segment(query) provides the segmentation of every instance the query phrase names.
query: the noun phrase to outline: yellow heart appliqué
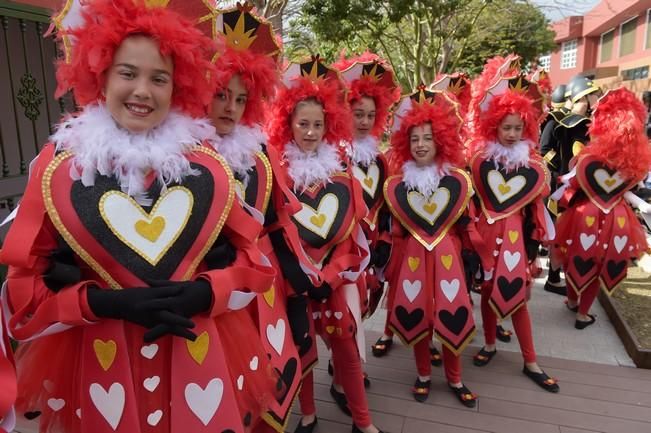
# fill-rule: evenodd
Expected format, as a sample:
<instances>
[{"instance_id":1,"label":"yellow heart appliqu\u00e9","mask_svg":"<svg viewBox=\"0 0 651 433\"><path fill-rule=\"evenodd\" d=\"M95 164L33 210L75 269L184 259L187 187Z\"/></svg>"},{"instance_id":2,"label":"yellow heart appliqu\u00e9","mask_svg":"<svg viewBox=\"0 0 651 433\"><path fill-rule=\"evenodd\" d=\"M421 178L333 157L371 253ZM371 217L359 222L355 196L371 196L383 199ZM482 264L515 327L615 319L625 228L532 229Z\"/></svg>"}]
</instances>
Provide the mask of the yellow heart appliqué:
<instances>
[{"instance_id":1,"label":"yellow heart appliqu\u00e9","mask_svg":"<svg viewBox=\"0 0 651 433\"><path fill-rule=\"evenodd\" d=\"M612 178L612 177L610 178L609 178L604 181L605 183L608 187L612 187L617 181L618 180Z\"/></svg>"},{"instance_id":2,"label":"yellow heart appliqu\u00e9","mask_svg":"<svg viewBox=\"0 0 651 433\"><path fill-rule=\"evenodd\" d=\"M452 255L443 255L445 256L441 256L441 261L444 266L449 271L452 265L453 259Z\"/></svg>"},{"instance_id":3,"label":"yellow heart appliqu\u00e9","mask_svg":"<svg viewBox=\"0 0 651 433\"><path fill-rule=\"evenodd\" d=\"M430 214L432 214L436 211L437 207L436 203L428 203L423 206L423 207L426 212Z\"/></svg>"},{"instance_id":4,"label":"yellow heart appliqu\u00e9","mask_svg":"<svg viewBox=\"0 0 651 433\"><path fill-rule=\"evenodd\" d=\"M623 228L625 224L626 220L626 218L622 216L618 217L617 218L617 222L620 228Z\"/></svg>"},{"instance_id":5,"label":"yellow heart appliqu\u00e9","mask_svg":"<svg viewBox=\"0 0 651 433\"><path fill-rule=\"evenodd\" d=\"M411 271L414 272L418 269L420 262L420 258L418 257L408 257L408 265Z\"/></svg>"},{"instance_id":6,"label":"yellow heart appliqu\u00e9","mask_svg":"<svg viewBox=\"0 0 651 433\"><path fill-rule=\"evenodd\" d=\"M93 343L94 351L98 361L102 368L106 371L111 367L115 359L117 348L116 342L113 340L104 341L99 339L95 339Z\"/></svg>"},{"instance_id":7,"label":"yellow heart appliqu\u00e9","mask_svg":"<svg viewBox=\"0 0 651 433\"><path fill-rule=\"evenodd\" d=\"M330 326L326 326L326 331L329 335L330 334L334 333L335 329L335 326L329 325Z\"/></svg>"},{"instance_id":8,"label":"yellow heart appliqu\u00e9","mask_svg":"<svg viewBox=\"0 0 651 433\"><path fill-rule=\"evenodd\" d=\"M209 346L209 334L205 331L199 335L195 341L186 340L188 351L191 357L200 365L203 363L207 354Z\"/></svg>"},{"instance_id":9,"label":"yellow heart appliqu\u00e9","mask_svg":"<svg viewBox=\"0 0 651 433\"><path fill-rule=\"evenodd\" d=\"M274 303L275 299L275 289L273 285L270 289L263 293L263 296L266 302L269 306L273 308Z\"/></svg>"},{"instance_id":10,"label":"yellow heart appliqu\u00e9","mask_svg":"<svg viewBox=\"0 0 651 433\"><path fill-rule=\"evenodd\" d=\"M594 224L595 220L595 217L593 216L586 216L585 219L586 224L589 228L590 227Z\"/></svg>"},{"instance_id":11,"label":"yellow heart appliqu\u00e9","mask_svg":"<svg viewBox=\"0 0 651 433\"><path fill-rule=\"evenodd\" d=\"M515 244L519 237L519 233L520 232L511 230L511 231L508 232L509 238L512 244Z\"/></svg>"},{"instance_id":12,"label":"yellow heart appliqu\u00e9","mask_svg":"<svg viewBox=\"0 0 651 433\"><path fill-rule=\"evenodd\" d=\"M310 217L310 222L316 226L316 227L321 228L324 224L326 220L326 216L323 214L317 214L319 215L314 215Z\"/></svg>"},{"instance_id":13,"label":"yellow heart appliqu\u00e9","mask_svg":"<svg viewBox=\"0 0 651 433\"><path fill-rule=\"evenodd\" d=\"M163 231L165 227L165 220L162 216L154 217L150 223L145 220L138 220L135 224L135 229L137 233L143 237L151 242L155 242L159 237Z\"/></svg>"},{"instance_id":14,"label":"yellow heart appliqu\u00e9","mask_svg":"<svg viewBox=\"0 0 651 433\"><path fill-rule=\"evenodd\" d=\"M504 184L500 184L498 187L499 190L502 195L506 195L507 194L511 191L511 187L508 185Z\"/></svg>"},{"instance_id":15,"label":"yellow heart appliqu\u00e9","mask_svg":"<svg viewBox=\"0 0 651 433\"><path fill-rule=\"evenodd\" d=\"M373 179L370 177L365 177L363 181L365 185L369 188L372 188L373 184Z\"/></svg>"}]
</instances>

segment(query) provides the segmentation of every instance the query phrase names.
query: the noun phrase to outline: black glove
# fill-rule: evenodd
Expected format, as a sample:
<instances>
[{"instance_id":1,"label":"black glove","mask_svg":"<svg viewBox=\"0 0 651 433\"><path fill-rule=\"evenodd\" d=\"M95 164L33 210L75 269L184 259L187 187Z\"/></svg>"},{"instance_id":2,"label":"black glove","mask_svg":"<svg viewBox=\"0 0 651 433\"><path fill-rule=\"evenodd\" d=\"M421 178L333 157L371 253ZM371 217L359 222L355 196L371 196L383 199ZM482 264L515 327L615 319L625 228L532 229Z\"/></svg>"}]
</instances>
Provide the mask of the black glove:
<instances>
[{"instance_id":1,"label":"black glove","mask_svg":"<svg viewBox=\"0 0 651 433\"><path fill-rule=\"evenodd\" d=\"M532 238L533 233L536 227L535 226L530 206L526 206L524 212L524 220L523 229L525 248L527 255L528 260L531 261L535 260L538 254L540 242Z\"/></svg>"},{"instance_id":2,"label":"black glove","mask_svg":"<svg viewBox=\"0 0 651 433\"><path fill-rule=\"evenodd\" d=\"M196 335L188 330L194 327L194 323L188 318L165 309L152 308L152 301L165 301L169 299L175 299L181 293L182 287L153 287L131 288L116 290L102 289L90 286L87 290L87 298L90 309L97 317L124 320L137 324L146 328L153 328L159 325L169 326L170 333L192 340L196 339Z\"/></svg>"},{"instance_id":3,"label":"black glove","mask_svg":"<svg viewBox=\"0 0 651 433\"><path fill-rule=\"evenodd\" d=\"M462 259L464 266L467 270L470 275L474 275L481 270L481 261L479 256L476 251L468 249L463 249L461 253Z\"/></svg>"},{"instance_id":4,"label":"black glove","mask_svg":"<svg viewBox=\"0 0 651 433\"><path fill-rule=\"evenodd\" d=\"M527 257L530 262L536 259L538 255L540 244L540 242L536 240L532 239L527 239L525 242L525 246Z\"/></svg>"},{"instance_id":5,"label":"black glove","mask_svg":"<svg viewBox=\"0 0 651 433\"><path fill-rule=\"evenodd\" d=\"M82 280L81 271L75 260L73 250L66 244L53 251L50 255L51 262L50 266L43 275L43 279L46 286L52 291L57 293L63 288L70 285L78 283Z\"/></svg>"},{"instance_id":6,"label":"black glove","mask_svg":"<svg viewBox=\"0 0 651 433\"><path fill-rule=\"evenodd\" d=\"M213 270L216 269L223 269L231 265L235 261L237 250L229 241L225 236L219 236L219 237L205 256L204 259L209 269Z\"/></svg>"},{"instance_id":7,"label":"black glove","mask_svg":"<svg viewBox=\"0 0 651 433\"><path fill-rule=\"evenodd\" d=\"M310 283L310 287L306 290L308 291L308 296L313 300L318 301L322 301L329 298L332 293L332 289L330 285L324 281L320 286L316 287Z\"/></svg>"},{"instance_id":8,"label":"black glove","mask_svg":"<svg viewBox=\"0 0 651 433\"><path fill-rule=\"evenodd\" d=\"M307 298L304 296L291 296L287 298L287 304L286 309L293 340L295 345L301 346L305 338L309 333L309 320L307 306Z\"/></svg>"},{"instance_id":9,"label":"black glove","mask_svg":"<svg viewBox=\"0 0 651 433\"><path fill-rule=\"evenodd\" d=\"M269 233L269 237L272 243L277 258L280 265L282 274L292 287L297 294L303 294L307 290L313 286L310 279L301 268L297 258L291 251L280 229Z\"/></svg>"},{"instance_id":10,"label":"black glove","mask_svg":"<svg viewBox=\"0 0 651 433\"><path fill-rule=\"evenodd\" d=\"M389 243L380 240L375 248L371 253L371 264L379 268L381 268L385 266L390 258L391 246Z\"/></svg>"},{"instance_id":11,"label":"black glove","mask_svg":"<svg viewBox=\"0 0 651 433\"><path fill-rule=\"evenodd\" d=\"M156 311L169 312L172 314L179 315L188 319L200 313L208 311L212 305L213 297L212 289L210 283L202 279L194 281L184 281L180 282L166 281L149 281L150 285L155 288L161 288L169 290L180 289L180 291L174 295L166 298L160 298L145 302L144 308ZM144 338L145 342L151 342L167 334L177 335L195 341L196 335L177 326L166 323L160 323L145 333Z\"/></svg>"}]
</instances>

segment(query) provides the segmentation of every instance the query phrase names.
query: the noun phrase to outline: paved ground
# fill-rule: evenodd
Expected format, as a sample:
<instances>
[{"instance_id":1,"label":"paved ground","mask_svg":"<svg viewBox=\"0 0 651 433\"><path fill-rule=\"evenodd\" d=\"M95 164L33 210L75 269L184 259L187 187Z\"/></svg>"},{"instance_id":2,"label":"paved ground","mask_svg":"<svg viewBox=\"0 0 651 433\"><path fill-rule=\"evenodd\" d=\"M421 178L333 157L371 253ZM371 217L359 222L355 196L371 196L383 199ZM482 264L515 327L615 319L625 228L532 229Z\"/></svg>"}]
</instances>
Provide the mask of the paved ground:
<instances>
[{"instance_id":1,"label":"paved ground","mask_svg":"<svg viewBox=\"0 0 651 433\"><path fill-rule=\"evenodd\" d=\"M590 313L597 315L597 323L583 330L576 330L573 325L576 315L565 308L563 303L564 297L546 292L542 289L547 276L542 277L536 280L528 306L532 320L535 347L538 355L571 360L586 361L611 365L617 365L634 367L634 363L627 353L600 303L596 300ZM370 331L383 332L386 315L386 310L380 310L370 319L365 324L366 329ZM473 344L479 346L483 344L483 335L481 331L481 314L479 309L480 295L473 295L475 303L474 315L478 331ZM519 352L517 337L513 334L513 340L509 344L498 341L498 351L512 351ZM502 326L512 330L509 319ZM546 259L542 267L547 266ZM369 345L374 342L368 341Z\"/></svg>"}]
</instances>

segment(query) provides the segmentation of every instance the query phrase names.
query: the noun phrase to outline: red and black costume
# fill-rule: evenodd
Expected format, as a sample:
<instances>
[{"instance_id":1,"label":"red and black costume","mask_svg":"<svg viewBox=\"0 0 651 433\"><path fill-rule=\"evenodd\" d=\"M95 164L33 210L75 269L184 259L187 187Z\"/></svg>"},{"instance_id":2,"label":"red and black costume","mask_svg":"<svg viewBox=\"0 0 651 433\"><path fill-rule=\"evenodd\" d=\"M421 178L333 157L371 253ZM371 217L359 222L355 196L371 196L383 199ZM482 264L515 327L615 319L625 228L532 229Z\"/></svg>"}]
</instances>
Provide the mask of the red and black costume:
<instances>
[{"instance_id":1,"label":"red and black costume","mask_svg":"<svg viewBox=\"0 0 651 433\"><path fill-rule=\"evenodd\" d=\"M82 27L62 30L74 40L69 63L59 64L58 76L61 92L71 88L82 112L62 122L35 162L17 216L7 236L0 260L10 266L3 300L11 335L22 343L16 356L19 379L19 406L22 411L40 411L40 430L70 432L245 432L265 408L275 386L258 333L244 307L272 285L274 274L253 240L261 227L235 200L235 181L225 161L205 141L215 133L207 121L190 117L204 113L211 95L204 95L212 43L193 27L192 22L167 9L124 0L98 0L82 5ZM107 69L112 65L114 53L131 34L155 38L162 56L169 56L174 64L172 109L159 125L142 133L133 133L116 123L101 96Z\"/></svg>"},{"instance_id":2,"label":"red and black costume","mask_svg":"<svg viewBox=\"0 0 651 433\"><path fill-rule=\"evenodd\" d=\"M284 171L281 167L275 148L267 146L262 126L265 122L265 106L270 103L280 82L278 59L281 51L269 23L252 13L249 4L222 11L217 18L217 40L226 47L216 62L215 93L224 92L233 76L239 77L247 91L246 106L241 120L229 135L215 135L211 143L227 162L234 173L237 194L248 212L262 224L262 231L258 236L258 246L277 272L273 286L248 307L258 327L261 340L273 367L280 377L280 394L269 402L269 410L262 418L267 422L255 428L256 433L270 430L285 431L291 408L299 389L302 376L299 356L292 337L292 324L286 312L296 310L297 297L284 277L290 270L283 267L284 257L289 252L300 259L301 265L309 271L310 265L302 250L296 229L289 217L301 209L300 205L286 184ZM298 309L306 306L299 301Z\"/></svg>"},{"instance_id":3,"label":"red and black costume","mask_svg":"<svg viewBox=\"0 0 651 433\"><path fill-rule=\"evenodd\" d=\"M495 345L497 319L512 318L525 363L535 363L536 356L532 338L531 324L526 304L533 279L531 273L540 243L553 239L553 225L543 202L549 191L549 174L542 159L537 152L537 140L542 108L542 98L535 83L530 83L520 71L517 55L505 58L497 57L489 60L482 74L473 83L473 98L470 111L473 127L472 158L469 163L476 196L470 206L470 215L474 222L472 242L481 259L485 281L481 289L481 308L485 341L487 345ZM522 121L522 139L517 143L502 144L498 136L498 129L508 115L518 115ZM476 365L485 365L495 352L486 353L483 349L475 358Z\"/></svg>"},{"instance_id":4,"label":"red and black costume","mask_svg":"<svg viewBox=\"0 0 651 433\"><path fill-rule=\"evenodd\" d=\"M350 138L350 114L343 100L343 87L338 78L337 72L329 68L317 56L310 61L290 65L284 77L286 87L281 90L273 106L272 118L268 126L270 143L278 149L282 156L282 164L286 170L288 183L301 204L301 210L292 216L304 249L312 264L318 268L322 284L316 287L306 278L289 280L295 293L306 295L310 301L307 305L308 321L300 335L302 339L299 346L304 376L304 381L299 396L302 412L308 415L315 414L313 367L317 363L316 334L320 335L332 350L333 361L342 374L342 381L355 424L362 427L371 425L363 382L360 357L364 351L363 330L361 326L362 297L356 282L369 262L368 244L360 225L366 211L359 185L353 178L345 157L345 148L338 143ZM294 142L291 126L291 116L298 104L308 100L318 102L323 109L325 117L325 135L314 152L305 152Z\"/></svg>"},{"instance_id":5,"label":"red and black costume","mask_svg":"<svg viewBox=\"0 0 651 433\"><path fill-rule=\"evenodd\" d=\"M599 100L588 131L591 138L590 145L584 148L574 160L571 172L563 178L565 184L556 192L559 203L564 210L557 222L556 252L562 260L568 286L568 299L578 306L578 312L586 316L601 286L609 296L626 277L628 264L631 259L639 258L648 248L644 231L628 201L638 208L641 201L630 192L647 175L651 161L651 152L644 132L645 112L643 105L630 91L622 88L607 93ZM582 324L577 320L578 328Z\"/></svg>"},{"instance_id":6,"label":"red and black costume","mask_svg":"<svg viewBox=\"0 0 651 433\"><path fill-rule=\"evenodd\" d=\"M475 328L469 295L466 290L464 267L461 254L465 214L472 192L471 178L459 166L463 166L463 146L460 135L462 121L458 105L444 92L428 92L423 88L403 100L394 115L393 133L391 139L393 175L384 183L385 200L392 214L392 250L386 273L389 284L388 303L388 327L399 336L406 345L413 347L419 376L430 376L431 369L429 344L433 333L443 345L443 363L447 380L451 384L461 383L461 364L459 355L474 335ZM431 124L436 156L432 164L422 167L417 165L410 153L410 132L415 126ZM475 396L467 388L459 398L466 404L474 406ZM415 397L426 396L426 391L419 392L418 388L429 388L429 381L424 382L419 379L414 389Z\"/></svg>"}]
</instances>

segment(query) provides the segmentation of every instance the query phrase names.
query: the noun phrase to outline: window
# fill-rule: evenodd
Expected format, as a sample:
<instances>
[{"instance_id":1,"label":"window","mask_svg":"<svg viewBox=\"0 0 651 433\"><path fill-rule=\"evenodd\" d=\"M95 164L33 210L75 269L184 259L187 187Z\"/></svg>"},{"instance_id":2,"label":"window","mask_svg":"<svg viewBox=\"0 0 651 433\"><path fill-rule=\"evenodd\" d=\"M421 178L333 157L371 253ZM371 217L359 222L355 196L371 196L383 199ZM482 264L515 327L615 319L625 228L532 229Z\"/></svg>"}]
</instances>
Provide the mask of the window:
<instances>
[{"instance_id":1,"label":"window","mask_svg":"<svg viewBox=\"0 0 651 433\"><path fill-rule=\"evenodd\" d=\"M601 35L600 48L600 63L606 62L612 59L613 50L614 42L615 29L613 29L607 32L606 32Z\"/></svg>"},{"instance_id":2,"label":"window","mask_svg":"<svg viewBox=\"0 0 651 433\"><path fill-rule=\"evenodd\" d=\"M550 53L539 57L538 62L539 66L543 69L548 72L550 71L551 57Z\"/></svg>"},{"instance_id":3,"label":"window","mask_svg":"<svg viewBox=\"0 0 651 433\"><path fill-rule=\"evenodd\" d=\"M651 47L651 33L649 27L651 23L651 9L648 9L647 12L646 34L645 43L645 49L650 49Z\"/></svg>"},{"instance_id":4,"label":"window","mask_svg":"<svg viewBox=\"0 0 651 433\"><path fill-rule=\"evenodd\" d=\"M620 37L619 56L622 57L630 54L634 52L635 48L635 40L637 24L637 17L635 17L621 24L620 29Z\"/></svg>"},{"instance_id":5,"label":"window","mask_svg":"<svg viewBox=\"0 0 651 433\"><path fill-rule=\"evenodd\" d=\"M562 43L562 47L561 64L560 68L565 69L576 68L577 46L577 40L575 39L568 41Z\"/></svg>"},{"instance_id":6,"label":"window","mask_svg":"<svg viewBox=\"0 0 651 433\"><path fill-rule=\"evenodd\" d=\"M645 79L649 77L649 65L626 70L621 71L622 77L624 81L630 80L641 79Z\"/></svg>"}]
</instances>

